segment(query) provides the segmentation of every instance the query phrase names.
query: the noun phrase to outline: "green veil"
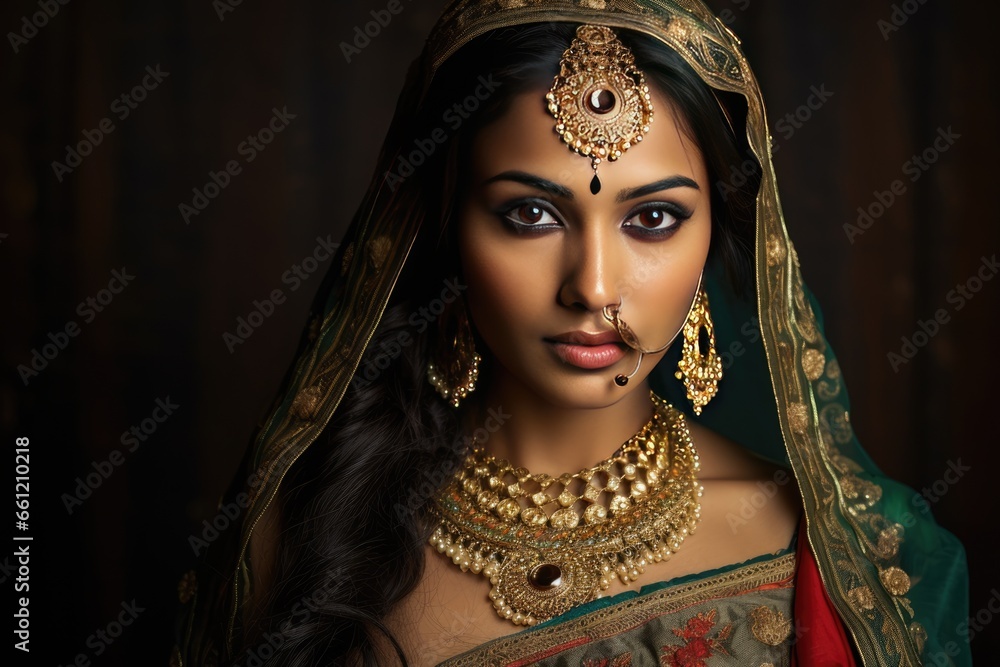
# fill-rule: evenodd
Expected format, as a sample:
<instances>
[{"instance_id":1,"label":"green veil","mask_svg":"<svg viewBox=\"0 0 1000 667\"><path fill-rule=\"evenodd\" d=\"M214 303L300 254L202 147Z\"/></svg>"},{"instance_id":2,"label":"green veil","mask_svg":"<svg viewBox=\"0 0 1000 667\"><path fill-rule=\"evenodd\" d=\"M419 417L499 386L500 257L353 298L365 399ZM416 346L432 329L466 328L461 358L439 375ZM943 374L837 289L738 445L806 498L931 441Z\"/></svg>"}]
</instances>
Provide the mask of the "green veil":
<instances>
[{"instance_id":1,"label":"green veil","mask_svg":"<svg viewBox=\"0 0 1000 667\"><path fill-rule=\"evenodd\" d=\"M228 655L242 622L240 606L252 581L248 544L253 531L293 462L314 442L337 409L386 306L416 238L425 220L413 182L389 186L385 176L414 138L406 135L400 116L422 104L436 69L468 41L492 29L545 21L594 23L647 33L674 49L716 93L761 166L762 180L756 202L755 260L756 304L733 296L717 266L706 267L705 280L716 328L716 343L727 365L719 394L696 419L763 457L791 468L802 497L808 538L826 588L864 665L971 664L969 648L960 631L967 614L968 583L964 552L957 539L934 523L924 504L913 503L916 492L885 477L865 453L851 428L848 398L836 358L825 337L821 312L802 280L799 261L785 227L771 159L771 140L760 89L741 51L739 40L698 0L456 0L445 11L410 73L372 182L319 291L295 361L269 415L247 452L226 501L244 508L236 527L212 544L197 574L189 573L182 582L178 637L172 661L182 665L216 665ZM688 405L673 374L680 352L675 345L650 376L653 389L679 407Z\"/></svg>"}]
</instances>

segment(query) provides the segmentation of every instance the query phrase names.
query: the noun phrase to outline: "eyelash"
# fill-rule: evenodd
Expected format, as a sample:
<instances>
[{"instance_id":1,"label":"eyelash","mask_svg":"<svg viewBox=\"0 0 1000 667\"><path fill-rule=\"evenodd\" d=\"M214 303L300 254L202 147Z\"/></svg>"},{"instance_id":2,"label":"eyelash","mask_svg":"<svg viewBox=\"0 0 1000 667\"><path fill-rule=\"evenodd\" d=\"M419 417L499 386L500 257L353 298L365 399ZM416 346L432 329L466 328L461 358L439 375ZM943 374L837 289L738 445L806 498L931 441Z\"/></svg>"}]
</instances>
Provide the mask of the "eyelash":
<instances>
[{"instance_id":1,"label":"eyelash","mask_svg":"<svg viewBox=\"0 0 1000 667\"><path fill-rule=\"evenodd\" d=\"M650 229L631 224L623 224L622 228L634 230L631 235L650 240L661 240L673 235L694 213L675 203L669 202L647 202L630 211L625 220L627 222L648 211L663 211L676 221L664 229ZM541 234L561 226L561 220L558 224L524 223L513 219L512 214L519 209L528 206L534 206L558 221L558 217L552 209L551 203L545 200L531 198L508 203L496 212L502 223L517 234Z\"/></svg>"}]
</instances>

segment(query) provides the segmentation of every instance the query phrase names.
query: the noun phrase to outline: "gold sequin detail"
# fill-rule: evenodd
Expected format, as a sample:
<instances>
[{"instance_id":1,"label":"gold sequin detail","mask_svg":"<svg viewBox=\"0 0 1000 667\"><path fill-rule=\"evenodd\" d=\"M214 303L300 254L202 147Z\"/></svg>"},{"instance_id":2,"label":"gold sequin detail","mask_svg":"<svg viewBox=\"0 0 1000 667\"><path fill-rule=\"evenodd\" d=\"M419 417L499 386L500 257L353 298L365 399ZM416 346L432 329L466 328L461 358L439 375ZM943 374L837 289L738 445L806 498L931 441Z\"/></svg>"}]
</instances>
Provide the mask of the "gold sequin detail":
<instances>
[{"instance_id":1,"label":"gold sequin detail","mask_svg":"<svg viewBox=\"0 0 1000 667\"><path fill-rule=\"evenodd\" d=\"M177 645L173 645L168 663L170 667L183 667L183 663L179 647Z\"/></svg>"}]
</instances>

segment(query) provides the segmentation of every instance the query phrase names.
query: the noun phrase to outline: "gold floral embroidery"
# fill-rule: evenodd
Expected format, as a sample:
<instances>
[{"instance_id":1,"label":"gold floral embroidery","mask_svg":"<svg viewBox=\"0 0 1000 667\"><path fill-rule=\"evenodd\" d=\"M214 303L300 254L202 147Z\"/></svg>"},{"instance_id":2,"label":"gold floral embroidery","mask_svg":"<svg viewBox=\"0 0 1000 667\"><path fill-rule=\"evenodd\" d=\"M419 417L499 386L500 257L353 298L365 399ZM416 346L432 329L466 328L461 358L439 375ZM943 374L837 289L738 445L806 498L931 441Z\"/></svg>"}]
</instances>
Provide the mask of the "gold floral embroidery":
<instances>
[{"instance_id":1,"label":"gold floral embroidery","mask_svg":"<svg viewBox=\"0 0 1000 667\"><path fill-rule=\"evenodd\" d=\"M803 355L802 364L804 372L809 380L814 381L818 379L822 376L825 366L825 358L822 352L815 349L807 349Z\"/></svg>"},{"instance_id":2,"label":"gold floral embroidery","mask_svg":"<svg viewBox=\"0 0 1000 667\"><path fill-rule=\"evenodd\" d=\"M305 420L309 420L315 417L322 394L321 389L317 386L311 386L303 389L297 394L291 406L291 411L300 419Z\"/></svg>"},{"instance_id":3,"label":"gold floral embroidery","mask_svg":"<svg viewBox=\"0 0 1000 667\"><path fill-rule=\"evenodd\" d=\"M909 589L911 584L909 576L901 568L893 566L881 571L880 578L884 586L889 593L895 596L900 596L906 594Z\"/></svg>"},{"instance_id":4,"label":"gold floral embroidery","mask_svg":"<svg viewBox=\"0 0 1000 667\"><path fill-rule=\"evenodd\" d=\"M903 529L900 524L893 524L893 525L880 531L878 540L877 549L879 556L887 560L893 558L897 555Z\"/></svg>"},{"instance_id":5,"label":"gold floral embroidery","mask_svg":"<svg viewBox=\"0 0 1000 667\"><path fill-rule=\"evenodd\" d=\"M769 266L776 266L784 261L787 255L786 247L782 239L776 235L772 235L767 242L767 261Z\"/></svg>"},{"instance_id":6,"label":"gold floral embroidery","mask_svg":"<svg viewBox=\"0 0 1000 667\"><path fill-rule=\"evenodd\" d=\"M875 600L874 595L868 586L858 586L848 591L848 598L852 604L864 610L870 610L875 608Z\"/></svg>"},{"instance_id":7,"label":"gold floral embroidery","mask_svg":"<svg viewBox=\"0 0 1000 667\"><path fill-rule=\"evenodd\" d=\"M840 479L841 488L846 499L853 500L858 500L861 504L851 507L856 511L871 507L881 499L882 491L881 487L875 484L854 475L846 475Z\"/></svg>"},{"instance_id":8,"label":"gold floral embroidery","mask_svg":"<svg viewBox=\"0 0 1000 667\"><path fill-rule=\"evenodd\" d=\"M793 403L788 406L788 412L787 412L789 424L792 430L798 433L804 433L808 425L808 411L805 405L801 403Z\"/></svg>"},{"instance_id":9,"label":"gold floral embroidery","mask_svg":"<svg viewBox=\"0 0 1000 667\"><path fill-rule=\"evenodd\" d=\"M778 646L788 639L792 632L792 621L786 618L780 610L761 605L751 611L751 632L757 640L770 646Z\"/></svg>"},{"instance_id":10,"label":"gold floral embroidery","mask_svg":"<svg viewBox=\"0 0 1000 667\"><path fill-rule=\"evenodd\" d=\"M392 245L392 241L386 236L378 236L370 241L368 246L369 258L374 268L379 271Z\"/></svg>"}]
</instances>

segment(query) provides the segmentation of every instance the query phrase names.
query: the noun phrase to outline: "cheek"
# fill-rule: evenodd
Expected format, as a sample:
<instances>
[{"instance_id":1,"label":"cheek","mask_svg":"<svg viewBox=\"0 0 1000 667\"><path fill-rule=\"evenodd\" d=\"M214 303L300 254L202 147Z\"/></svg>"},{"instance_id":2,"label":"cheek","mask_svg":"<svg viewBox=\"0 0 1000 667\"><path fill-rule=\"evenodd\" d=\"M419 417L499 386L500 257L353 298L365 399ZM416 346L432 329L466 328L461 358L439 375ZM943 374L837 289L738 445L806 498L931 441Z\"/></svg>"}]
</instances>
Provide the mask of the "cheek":
<instances>
[{"instance_id":1,"label":"cheek","mask_svg":"<svg viewBox=\"0 0 1000 667\"><path fill-rule=\"evenodd\" d=\"M659 347L677 331L685 320L694 297L707 258L710 240L710 222L706 220L701 224L685 230L686 234L678 234L662 251L646 253L633 259L629 282L621 292L626 303L622 313L630 315L635 324L638 333L640 328L646 334L639 339L646 346L652 348Z\"/></svg>"},{"instance_id":2,"label":"cheek","mask_svg":"<svg viewBox=\"0 0 1000 667\"><path fill-rule=\"evenodd\" d=\"M460 251L465 281L468 286L467 295L469 309L476 328L492 349L497 342L510 338L508 334L498 335L512 330L518 322L522 322L526 312L530 310L531 289L527 289L533 276L524 270L524 266L488 233L476 228L476 224L469 224L460 236Z\"/></svg>"}]
</instances>

